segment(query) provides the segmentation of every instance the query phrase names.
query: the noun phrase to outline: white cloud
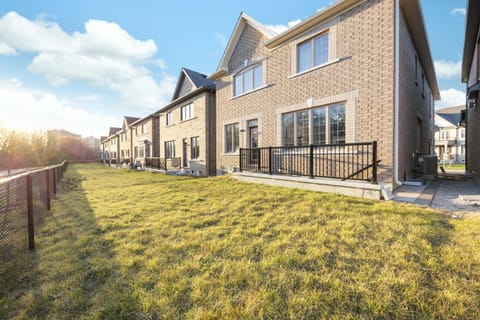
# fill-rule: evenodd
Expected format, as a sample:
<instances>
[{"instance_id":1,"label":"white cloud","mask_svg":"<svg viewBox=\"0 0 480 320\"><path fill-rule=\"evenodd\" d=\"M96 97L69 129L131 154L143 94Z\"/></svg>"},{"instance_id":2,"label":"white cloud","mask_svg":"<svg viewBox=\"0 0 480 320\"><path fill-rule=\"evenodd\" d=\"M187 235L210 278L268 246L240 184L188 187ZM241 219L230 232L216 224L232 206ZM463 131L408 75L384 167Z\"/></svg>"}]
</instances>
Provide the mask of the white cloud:
<instances>
[{"instance_id":1,"label":"white cloud","mask_svg":"<svg viewBox=\"0 0 480 320\"><path fill-rule=\"evenodd\" d=\"M17 53L15 49L6 43L2 42L0 42L0 55L15 55Z\"/></svg>"},{"instance_id":2,"label":"white cloud","mask_svg":"<svg viewBox=\"0 0 480 320\"><path fill-rule=\"evenodd\" d=\"M464 8L454 8L451 12L452 15L458 14L465 15L466 13L466 9Z\"/></svg>"},{"instance_id":3,"label":"white cloud","mask_svg":"<svg viewBox=\"0 0 480 320\"><path fill-rule=\"evenodd\" d=\"M287 25L278 24L276 25L266 25L267 27L271 29L278 34L279 34L300 23L301 23L302 20L300 19L296 19L298 20L293 20L288 22Z\"/></svg>"},{"instance_id":4,"label":"white cloud","mask_svg":"<svg viewBox=\"0 0 480 320\"><path fill-rule=\"evenodd\" d=\"M13 11L0 18L0 54L13 54L18 51L37 53L27 68L30 72L43 75L51 83L58 86L63 85L73 80L82 81L95 86L107 88L115 92L124 99L127 104L137 107L149 107L161 105L168 101L175 84L166 74L157 82L147 65L154 65L162 69L167 68L164 60L154 57L157 53L157 47L153 40L140 41L134 38L116 23L98 20L90 20L85 23L85 32L75 32L71 35L62 30L58 24L39 20L31 21ZM137 83L147 84L146 90L132 89L132 85L139 87Z\"/></svg>"},{"instance_id":5,"label":"white cloud","mask_svg":"<svg viewBox=\"0 0 480 320\"><path fill-rule=\"evenodd\" d=\"M108 127L116 123L120 123L122 119L116 119L98 112L88 112L48 92L23 87L21 83L16 79L10 80L0 80L0 116L0 126L6 127L12 129L29 131L34 130L63 129L86 136L91 135L98 136L105 135Z\"/></svg>"},{"instance_id":6,"label":"white cloud","mask_svg":"<svg viewBox=\"0 0 480 320\"><path fill-rule=\"evenodd\" d=\"M228 40L223 34L217 32L214 36L216 42L223 48L227 46Z\"/></svg>"},{"instance_id":7,"label":"white cloud","mask_svg":"<svg viewBox=\"0 0 480 320\"><path fill-rule=\"evenodd\" d=\"M461 75L461 66L462 62L460 61L456 62L448 61L441 59L443 60L438 60L434 61L435 69L437 77L441 79L446 79L455 78L460 79Z\"/></svg>"},{"instance_id":8,"label":"white cloud","mask_svg":"<svg viewBox=\"0 0 480 320\"><path fill-rule=\"evenodd\" d=\"M444 90L440 90L441 100L437 102L436 103L436 108L451 107L460 105L464 105L466 100L466 96L465 92L452 88Z\"/></svg>"}]
</instances>

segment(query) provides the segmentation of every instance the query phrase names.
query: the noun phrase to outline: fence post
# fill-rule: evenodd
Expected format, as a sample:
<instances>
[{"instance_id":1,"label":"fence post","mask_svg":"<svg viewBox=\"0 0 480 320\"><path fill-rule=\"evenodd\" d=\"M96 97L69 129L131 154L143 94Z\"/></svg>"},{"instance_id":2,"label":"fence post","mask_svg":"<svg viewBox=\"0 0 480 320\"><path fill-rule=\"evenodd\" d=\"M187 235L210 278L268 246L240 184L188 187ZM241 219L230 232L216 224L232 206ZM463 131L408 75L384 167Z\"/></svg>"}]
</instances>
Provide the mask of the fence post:
<instances>
[{"instance_id":1,"label":"fence post","mask_svg":"<svg viewBox=\"0 0 480 320\"><path fill-rule=\"evenodd\" d=\"M26 178L27 198L27 210L28 232L28 246L30 250L31 250L35 249L34 236L34 226L33 205L33 196L32 179L32 175L28 174Z\"/></svg>"},{"instance_id":2,"label":"fence post","mask_svg":"<svg viewBox=\"0 0 480 320\"><path fill-rule=\"evenodd\" d=\"M309 176L312 180L314 177L314 171L313 164L314 164L313 157L313 153L314 147L311 143L309 153Z\"/></svg>"},{"instance_id":3,"label":"fence post","mask_svg":"<svg viewBox=\"0 0 480 320\"><path fill-rule=\"evenodd\" d=\"M242 157L242 153L243 149L241 148L240 147L239 157L240 163L239 168L240 172L243 172Z\"/></svg>"},{"instance_id":4,"label":"fence post","mask_svg":"<svg viewBox=\"0 0 480 320\"><path fill-rule=\"evenodd\" d=\"M377 170L377 141L373 141L372 144L372 149L373 147L372 154L373 168L372 172L373 176L373 183L376 184L378 183Z\"/></svg>"},{"instance_id":5,"label":"fence post","mask_svg":"<svg viewBox=\"0 0 480 320\"><path fill-rule=\"evenodd\" d=\"M52 181L53 183L53 192L55 196L57 192L56 189L57 182L56 173L56 169L54 168L52 169L53 177Z\"/></svg>"},{"instance_id":6,"label":"fence post","mask_svg":"<svg viewBox=\"0 0 480 320\"><path fill-rule=\"evenodd\" d=\"M273 147L269 146L269 165L268 163L269 169L269 174L271 175L273 174L272 163L272 148Z\"/></svg>"},{"instance_id":7,"label":"fence post","mask_svg":"<svg viewBox=\"0 0 480 320\"><path fill-rule=\"evenodd\" d=\"M47 169L45 172L46 174L46 194L47 206L47 210L50 210L51 208L51 189L50 174L50 170Z\"/></svg>"}]
</instances>

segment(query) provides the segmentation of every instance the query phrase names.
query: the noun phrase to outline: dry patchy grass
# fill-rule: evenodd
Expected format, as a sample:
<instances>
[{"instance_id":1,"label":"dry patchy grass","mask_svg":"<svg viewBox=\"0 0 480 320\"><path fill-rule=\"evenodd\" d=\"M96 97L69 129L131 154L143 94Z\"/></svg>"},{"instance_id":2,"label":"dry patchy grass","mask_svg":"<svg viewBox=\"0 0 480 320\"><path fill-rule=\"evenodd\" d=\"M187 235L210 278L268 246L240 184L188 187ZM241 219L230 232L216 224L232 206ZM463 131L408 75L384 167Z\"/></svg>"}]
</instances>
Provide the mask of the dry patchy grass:
<instances>
[{"instance_id":1,"label":"dry patchy grass","mask_svg":"<svg viewBox=\"0 0 480 320\"><path fill-rule=\"evenodd\" d=\"M15 289L0 291L0 314L5 318L58 319L379 319L386 318L409 319L474 319L480 312L480 257L478 253L480 242L480 217L470 217L454 220L437 211L411 206L296 190L241 183L226 177L202 178L171 177L158 174L117 170L94 165L73 165L68 170L60 193L39 230L36 252L29 257L31 271L22 275Z\"/></svg>"}]
</instances>

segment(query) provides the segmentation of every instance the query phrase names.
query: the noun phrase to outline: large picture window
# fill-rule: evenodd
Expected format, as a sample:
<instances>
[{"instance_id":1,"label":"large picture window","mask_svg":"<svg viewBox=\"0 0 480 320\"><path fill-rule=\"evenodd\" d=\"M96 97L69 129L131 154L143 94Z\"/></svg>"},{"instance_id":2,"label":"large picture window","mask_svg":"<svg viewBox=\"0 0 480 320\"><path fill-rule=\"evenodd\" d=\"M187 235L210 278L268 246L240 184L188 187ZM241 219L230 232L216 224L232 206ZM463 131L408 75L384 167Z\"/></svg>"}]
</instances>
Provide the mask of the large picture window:
<instances>
[{"instance_id":1,"label":"large picture window","mask_svg":"<svg viewBox=\"0 0 480 320\"><path fill-rule=\"evenodd\" d=\"M176 157L175 156L175 141L167 141L164 143L165 147L165 158L167 159Z\"/></svg>"},{"instance_id":2,"label":"large picture window","mask_svg":"<svg viewBox=\"0 0 480 320\"><path fill-rule=\"evenodd\" d=\"M308 40L298 45L297 50L297 72L302 72L323 64L328 63L329 37L328 31L318 36Z\"/></svg>"},{"instance_id":3,"label":"large picture window","mask_svg":"<svg viewBox=\"0 0 480 320\"><path fill-rule=\"evenodd\" d=\"M263 65L260 63L241 72L234 77L234 95L237 96L260 87L263 85Z\"/></svg>"},{"instance_id":4,"label":"large picture window","mask_svg":"<svg viewBox=\"0 0 480 320\"><path fill-rule=\"evenodd\" d=\"M236 124L232 124L228 125L225 126L225 152L228 153L233 153L238 151L239 147L239 125L237 122Z\"/></svg>"},{"instance_id":5,"label":"large picture window","mask_svg":"<svg viewBox=\"0 0 480 320\"><path fill-rule=\"evenodd\" d=\"M194 160L199 158L200 157L199 153L200 155L199 137L192 137L191 140L191 159Z\"/></svg>"},{"instance_id":6,"label":"large picture window","mask_svg":"<svg viewBox=\"0 0 480 320\"><path fill-rule=\"evenodd\" d=\"M304 110L282 114L282 141L284 146L305 146L310 144L318 145L330 143L331 144L343 144L346 142L345 135L345 107L342 103L337 105L325 106Z\"/></svg>"}]
</instances>

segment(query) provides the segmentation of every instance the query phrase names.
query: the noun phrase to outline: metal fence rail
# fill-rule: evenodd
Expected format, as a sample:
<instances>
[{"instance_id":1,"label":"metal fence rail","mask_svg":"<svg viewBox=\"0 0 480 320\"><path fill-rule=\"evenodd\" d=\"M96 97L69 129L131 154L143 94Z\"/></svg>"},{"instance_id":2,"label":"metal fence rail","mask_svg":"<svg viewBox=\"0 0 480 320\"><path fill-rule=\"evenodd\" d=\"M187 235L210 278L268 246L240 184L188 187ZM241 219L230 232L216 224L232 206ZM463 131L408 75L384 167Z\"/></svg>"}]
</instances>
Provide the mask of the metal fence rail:
<instances>
[{"instance_id":1,"label":"metal fence rail","mask_svg":"<svg viewBox=\"0 0 480 320\"><path fill-rule=\"evenodd\" d=\"M377 153L377 141L366 143L358 143L327 145L317 145L286 147L275 147L240 149L240 172L244 171L268 174L283 175L331 178L346 180L354 180L369 181L377 184L377 168L378 164Z\"/></svg>"},{"instance_id":2,"label":"metal fence rail","mask_svg":"<svg viewBox=\"0 0 480 320\"><path fill-rule=\"evenodd\" d=\"M62 164L34 170L10 177L0 179L0 266L5 267L15 256L24 252L26 248L34 249L35 245L34 231L44 213L50 209L51 199L57 192L57 186L65 171L68 163L64 162Z\"/></svg>"}]
</instances>

